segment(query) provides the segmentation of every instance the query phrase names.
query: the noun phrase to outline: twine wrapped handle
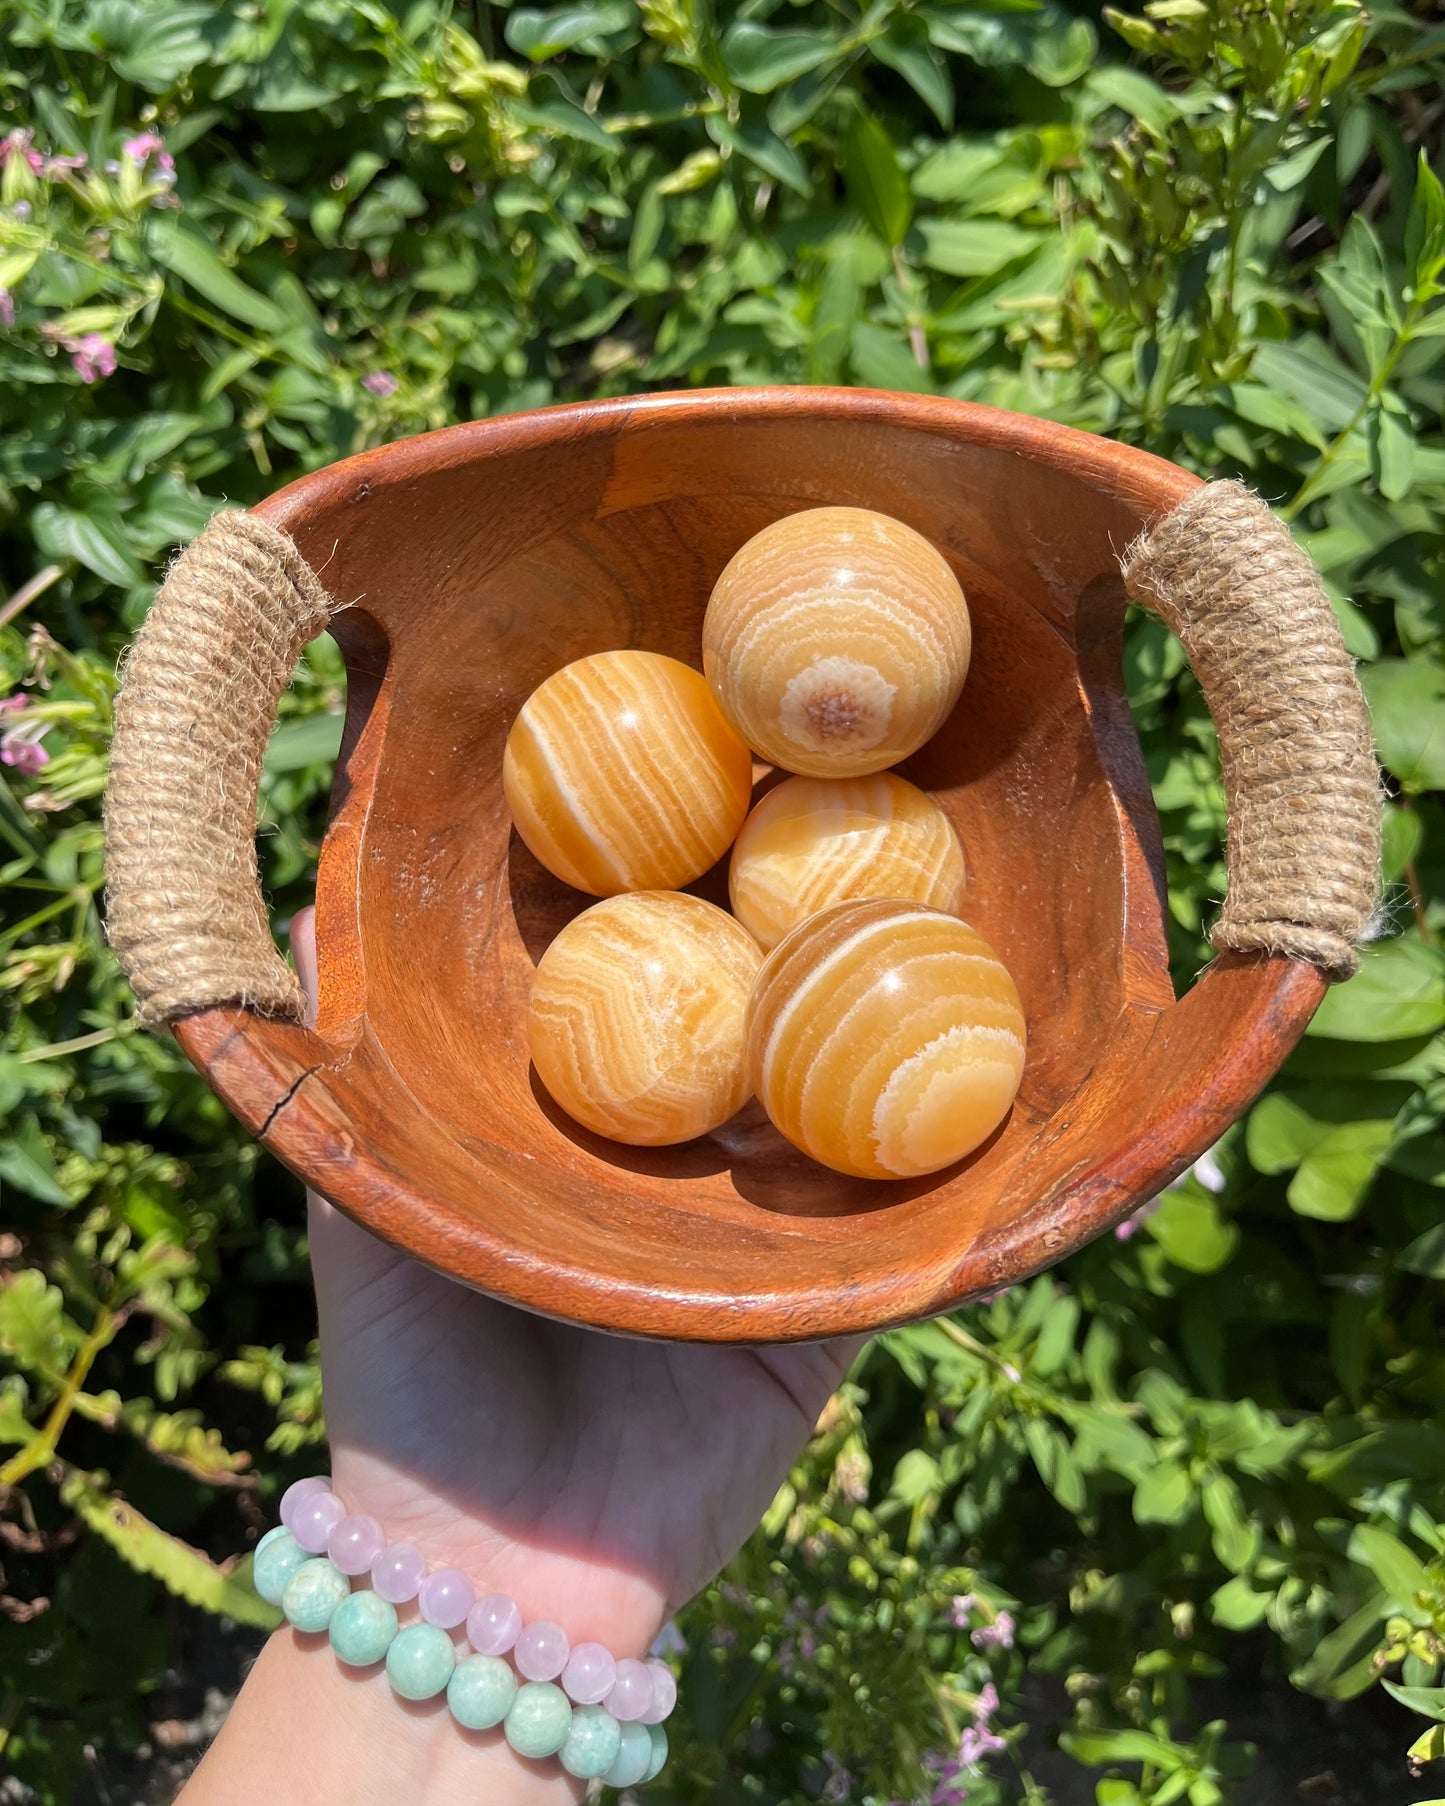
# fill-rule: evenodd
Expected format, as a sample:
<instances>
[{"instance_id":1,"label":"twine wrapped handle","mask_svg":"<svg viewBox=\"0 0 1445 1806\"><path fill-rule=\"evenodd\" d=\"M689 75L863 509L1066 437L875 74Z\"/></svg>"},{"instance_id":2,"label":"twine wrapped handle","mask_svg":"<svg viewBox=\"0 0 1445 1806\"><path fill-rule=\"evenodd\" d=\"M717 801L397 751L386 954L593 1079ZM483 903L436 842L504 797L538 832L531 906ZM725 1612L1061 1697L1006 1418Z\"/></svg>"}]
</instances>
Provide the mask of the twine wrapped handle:
<instances>
[{"instance_id":1,"label":"twine wrapped handle","mask_svg":"<svg viewBox=\"0 0 1445 1806\"><path fill-rule=\"evenodd\" d=\"M1238 481L1216 481L1198 489L1134 543L1123 560L1124 582L1131 599L1156 611L1183 642L1217 728L1228 811L1226 900L1210 938L1217 949L1283 954L1315 964L1334 980L1349 978L1358 967L1358 949L1377 903L1381 849L1381 798L1369 712L1319 573L1266 503Z\"/></svg>"},{"instance_id":2,"label":"twine wrapped handle","mask_svg":"<svg viewBox=\"0 0 1445 1806\"><path fill-rule=\"evenodd\" d=\"M304 1005L297 981L271 942L254 847L261 763L278 704L305 644L325 628L336 606L288 536L253 516L235 511L217 516L174 564L131 651L117 705L111 776L105 804L109 937L135 990L141 1024L154 1029L194 1011L231 1004L300 1023ZM1266 505L1240 484L1220 481L1200 488L1135 543L1123 563L1131 598L1156 610L1183 641L1218 728L1229 814L1227 899L1212 939L1221 948L1281 953L1316 964L1333 978L1349 976L1376 899L1380 846L1379 792L1368 712L1319 575Z\"/></svg>"},{"instance_id":3,"label":"twine wrapped handle","mask_svg":"<svg viewBox=\"0 0 1445 1806\"><path fill-rule=\"evenodd\" d=\"M174 563L131 650L117 702L110 779L105 801L108 936L137 994L139 1022L155 1029L187 1013L227 1003L300 1023L305 1010L299 983L272 943L254 848L262 759L278 705L304 646L325 628L335 605L288 535L249 514L233 511L216 516Z\"/></svg>"}]
</instances>

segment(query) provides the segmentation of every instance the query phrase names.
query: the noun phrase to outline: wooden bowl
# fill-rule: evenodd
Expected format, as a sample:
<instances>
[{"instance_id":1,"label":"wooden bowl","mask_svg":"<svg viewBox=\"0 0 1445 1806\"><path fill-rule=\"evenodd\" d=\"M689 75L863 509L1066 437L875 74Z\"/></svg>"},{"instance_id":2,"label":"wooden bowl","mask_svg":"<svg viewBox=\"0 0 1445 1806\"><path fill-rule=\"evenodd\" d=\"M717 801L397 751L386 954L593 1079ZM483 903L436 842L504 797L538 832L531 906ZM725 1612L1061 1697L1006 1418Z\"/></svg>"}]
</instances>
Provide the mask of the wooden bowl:
<instances>
[{"instance_id":1,"label":"wooden bowl","mask_svg":"<svg viewBox=\"0 0 1445 1806\"><path fill-rule=\"evenodd\" d=\"M570 407L464 425L358 456L292 484L258 511L292 536L343 609L332 624L350 672L347 720L318 878L319 1016L314 1029L215 1007L178 1022L180 1043L239 1117L289 1166L372 1231L461 1280L532 1309L614 1331L712 1342L811 1339L919 1319L1044 1268L1107 1228L1181 1172L1242 1113L1302 1031L1325 987L1314 967L1282 957L1224 955L1176 1002L1166 966L1162 864L1156 818L1122 683L1120 553L1143 527L1194 490L1198 480L1158 458L1052 424L950 400L799 388L671 395ZM782 1143L755 1105L705 1140L662 1150L628 1149L587 1134L552 1105L531 1074L523 1030L530 975L550 936L588 901L548 877L512 832L499 781L505 734L528 692L563 662L608 648L645 647L700 666L700 623L713 580L743 541L785 513L827 503L876 508L915 527L949 557L973 610L974 659L961 704L936 738L901 769L949 811L968 858L967 916L1001 951L1029 1015L1030 1055L1016 1107L992 1141L961 1165L920 1182L876 1183L835 1176Z\"/></svg>"}]
</instances>

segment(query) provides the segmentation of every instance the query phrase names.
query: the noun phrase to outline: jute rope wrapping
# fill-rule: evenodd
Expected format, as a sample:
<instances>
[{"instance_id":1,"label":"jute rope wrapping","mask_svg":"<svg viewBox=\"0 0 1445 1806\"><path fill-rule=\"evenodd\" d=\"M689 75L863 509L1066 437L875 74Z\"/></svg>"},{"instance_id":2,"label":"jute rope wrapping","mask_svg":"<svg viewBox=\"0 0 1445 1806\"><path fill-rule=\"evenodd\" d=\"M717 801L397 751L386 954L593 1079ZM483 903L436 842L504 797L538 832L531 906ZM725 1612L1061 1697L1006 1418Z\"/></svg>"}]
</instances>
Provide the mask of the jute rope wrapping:
<instances>
[{"instance_id":1,"label":"jute rope wrapping","mask_svg":"<svg viewBox=\"0 0 1445 1806\"><path fill-rule=\"evenodd\" d=\"M1348 978L1358 967L1357 948L1376 906L1380 869L1381 796L1369 714L1319 573L1267 505L1240 483L1220 480L1198 490L1131 546L1124 560L1124 580L1130 598L1157 611L1182 641L1216 724L1229 812L1227 842L1228 891L1212 940L1217 948L1281 953L1316 964L1334 979Z\"/></svg>"},{"instance_id":2,"label":"jute rope wrapping","mask_svg":"<svg viewBox=\"0 0 1445 1806\"><path fill-rule=\"evenodd\" d=\"M335 605L289 537L249 514L234 512L216 516L174 563L131 650L117 704L110 780L105 803L108 935L137 995L139 1021L156 1028L186 1013L221 1004L240 1004L266 1015L301 1021L304 1006L298 982L273 945L261 893L255 847L256 811L262 760L278 704L305 644L325 628Z\"/></svg>"},{"instance_id":3,"label":"jute rope wrapping","mask_svg":"<svg viewBox=\"0 0 1445 1806\"><path fill-rule=\"evenodd\" d=\"M118 704L106 820L109 936L137 994L140 1022L155 1028L193 1011L236 1003L267 1015L302 1020L302 993L270 937L255 859L255 814L263 754L279 701L304 645L325 627L335 605L287 535L242 512L217 516L174 565L131 651ZM1133 599L1157 610L1183 641L1218 727L1229 813L1228 896L1213 938L1217 947L1287 953L1343 978L1356 968L1356 947L1375 905L1381 813L1368 712L1318 574L1265 504L1238 483L1219 482L1200 489L1134 544L1124 562L1125 585Z\"/></svg>"}]
</instances>

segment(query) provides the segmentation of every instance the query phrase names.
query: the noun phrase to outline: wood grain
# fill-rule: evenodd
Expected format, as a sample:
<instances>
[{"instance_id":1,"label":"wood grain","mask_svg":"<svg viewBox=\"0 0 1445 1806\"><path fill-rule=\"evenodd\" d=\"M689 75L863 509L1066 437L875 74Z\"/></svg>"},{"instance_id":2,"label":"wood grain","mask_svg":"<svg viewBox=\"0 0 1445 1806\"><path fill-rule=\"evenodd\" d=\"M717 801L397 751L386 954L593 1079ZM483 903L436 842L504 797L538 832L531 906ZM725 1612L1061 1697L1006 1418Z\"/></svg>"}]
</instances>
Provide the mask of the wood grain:
<instances>
[{"instance_id":1,"label":"wood grain","mask_svg":"<svg viewBox=\"0 0 1445 1806\"><path fill-rule=\"evenodd\" d=\"M180 1042L239 1116L285 1161L366 1226L445 1272L530 1308L630 1334L733 1342L816 1338L916 1319L1047 1266L1115 1222L1201 1154L1252 1100L1301 1033L1325 988L1314 968L1279 957L1217 959L1175 1004L1165 961L1158 829L1121 682L1118 555L1141 528L1193 490L1197 479L1155 457L1065 428L966 403L856 391L778 389L658 396L476 422L365 454L300 480L265 505L350 608L335 623L350 669L347 730L317 882L322 1001L315 1031L215 1009L180 1022ZM1030 1058L1005 1128L962 1166L931 1179L885 1182L831 1175L789 1148L754 1105L708 1137L673 1148L619 1148L550 1111L529 1067L524 1029L529 978L547 940L585 901L550 877L512 835L499 779L507 730L529 692L568 658L638 646L698 665L702 614L717 575L748 537L784 515L825 504L875 508L918 530L944 553L970 602L973 661L960 706L901 774L931 793L957 829L968 868L967 915L1015 975L1028 1021ZM698 892L722 897L717 873Z\"/></svg>"}]
</instances>

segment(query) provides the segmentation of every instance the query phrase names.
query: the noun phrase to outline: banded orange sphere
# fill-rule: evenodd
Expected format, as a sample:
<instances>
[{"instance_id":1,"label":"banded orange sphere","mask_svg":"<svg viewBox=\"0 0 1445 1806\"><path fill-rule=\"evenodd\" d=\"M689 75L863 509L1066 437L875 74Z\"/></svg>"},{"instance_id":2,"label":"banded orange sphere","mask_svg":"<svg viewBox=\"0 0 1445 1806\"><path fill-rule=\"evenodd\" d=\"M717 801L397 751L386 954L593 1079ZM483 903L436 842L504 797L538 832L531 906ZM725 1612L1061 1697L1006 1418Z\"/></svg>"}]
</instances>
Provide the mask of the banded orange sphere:
<instances>
[{"instance_id":1,"label":"banded orange sphere","mask_svg":"<svg viewBox=\"0 0 1445 1806\"><path fill-rule=\"evenodd\" d=\"M645 891L601 901L573 920L551 942L533 975L527 1027L529 1050L538 1075L553 1098L576 1120L600 1134L631 1145L660 1146L686 1141L721 1125L746 1102L749 1090L744 1049L747 1002L763 956L735 919L712 904L685 894Z\"/></svg>"},{"instance_id":2,"label":"banded orange sphere","mask_svg":"<svg viewBox=\"0 0 1445 1806\"><path fill-rule=\"evenodd\" d=\"M1018 1090L1025 1057L1026 1021L1013 979L988 943L963 920L915 904L883 900L843 903L823 912L793 931L765 960L748 1010L747 1041L750 1082L776 1128L803 1151L836 1171L869 1178L910 1178L944 1169L979 1146L1004 1119Z\"/></svg>"},{"instance_id":3,"label":"banded orange sphere","mask_svg":"<svg viewBox=\"0 0 1445 1806\"><path fill-rule=\"evenodd\" d=\"M759 754L786 771L818 777L847 777L879 772L911 754L938 730L958 699L969 666L971 623L961 587L941 552L914 530L882 514L857 508L825 507L788 515L754 536L730 560L712 592L703 626L703 667L724 715Z\"/></svg>"},{"instance_id":4,"label":"banded orange sphere","mask_svg":"<svg viewBox=\"0 0 1445 1806\"><path fill-rule=\"evenodd\" d=\"M763 949L768 952L796 926L827 907L846 900L873 898L912 900L955 914L963 896L965 873L963 852L950 820L925 792L890 773L844 780L792 777L773 789L752 809L734 846L729 877L732 911Z\"/></svg>"},{"instance_id":5,"label":"banded orange sphere","mask_svg":"<svg viewBox=\"0 0 1445 1806\"><path fill-rule=\"evenodd\" d=\"M747 813L753 783L750 751L722 716L702 675L679 661L643 650L602 652L573 662L546 679L530 696L510 729L503 760L503 788L517 831L530 850L554 875L590 895L607 896L644 889L673 890L699 877L725 854Z\"/></svg>"}]
</instances>

